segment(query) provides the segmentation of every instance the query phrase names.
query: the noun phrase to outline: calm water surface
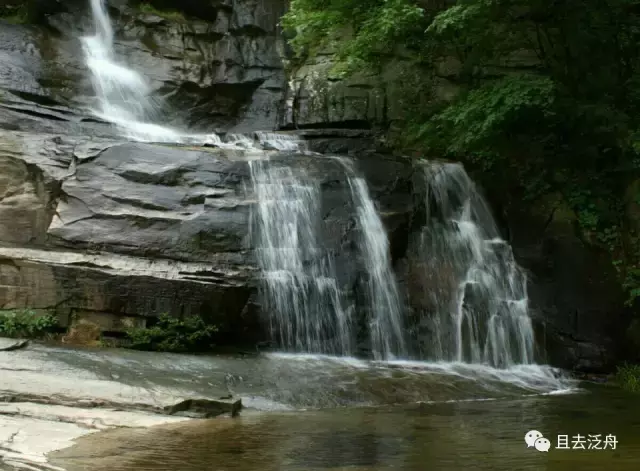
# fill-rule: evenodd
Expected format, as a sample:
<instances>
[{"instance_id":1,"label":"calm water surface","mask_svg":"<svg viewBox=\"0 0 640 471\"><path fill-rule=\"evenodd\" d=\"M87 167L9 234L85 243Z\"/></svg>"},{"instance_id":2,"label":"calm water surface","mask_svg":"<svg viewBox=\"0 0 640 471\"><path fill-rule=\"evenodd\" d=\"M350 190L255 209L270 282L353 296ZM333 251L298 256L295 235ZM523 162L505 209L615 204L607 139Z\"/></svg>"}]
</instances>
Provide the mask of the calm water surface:
<instances>
[{"instance_id":1,"label":"calm water surface","mask_svg":"<svg viewBox=\"0 0 640 471\"><path fill-rule=\"evenodd\" d=\"M260 412L247 410L237 419L199 420L148 429L121 429L90 435L79 440L76 446L54 454L53 463L70 471L272 471L331 470L372 471L391 469L404 470L479 470L506 471L599 470L636 471L640 469L640 400L612 388L600 387L576 394L542 396L500 400L360 408L342 408L288 412ZM618 442L616 450L555 450L558 434L571 436L592 434L615 435ZM525 446L524 435L530 429L537 429L552 441L552 448L546 454Z\"/></svg>"}]
</instances>

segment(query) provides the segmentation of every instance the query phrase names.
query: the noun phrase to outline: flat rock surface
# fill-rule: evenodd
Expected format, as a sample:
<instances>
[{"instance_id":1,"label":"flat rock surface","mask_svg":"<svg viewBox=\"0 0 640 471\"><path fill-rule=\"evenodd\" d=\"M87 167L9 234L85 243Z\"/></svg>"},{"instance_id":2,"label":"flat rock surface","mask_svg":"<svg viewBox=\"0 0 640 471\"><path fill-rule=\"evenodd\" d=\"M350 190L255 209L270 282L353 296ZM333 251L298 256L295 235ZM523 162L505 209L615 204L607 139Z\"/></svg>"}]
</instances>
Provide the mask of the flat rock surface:
<instances>
[{"instance_id":1,"label":"flat rock surface","mask_svg":"<svg viewBox=\"0 0 640 471\"><path fill-rule=\"evenodd\" d=\"M145 360L151 361L152 355L134 355L132 359L111 351L99 353L90 351L47 347L35 343L28 349L0 352L0 470L28 469L35 470L59 469L48 464L46 455L50 452L71 446L78 437L106 429L125 427L146 427L189 420L185 417L171 416L163 412L163 407L180 403L191 397L207 397L207 388L213 395L208 398L214 403L223 403L216 398L229 393L227 388L217 388L187 380L189 361L177 365L172 375L166 357L156 368L144 369ZM19 340L0 338L0 346L15 345Z\"/></svg>"},{"instance_id":2,"label":"flat rock surface","mask_svg":"<svg viewBox=\"0 0 640 471\"><path fill-rule=\"evenodd\" d=\"M120 349L89 349L53 347L34 343L25 349L0 353L0 470L17 468L22 462L38 470L53 469L46 462L46 453L70 446L76 438L99 430L127 427L146 427L185 419L181 414L193 417L207 417L238 412L240 404L248 410L240 412L240 418L252 411L288 411L305 409L465 400L481 397L509 397L569 390L575 385L549 368L535 365L522 366L509 370L498 370L480 365L371 362L357 359L312 355L283 354L199 356L143 352Z\"/></svg>"},{"instance_id":3,"label":"flat rock surface","mask_svg":"<svg viewBox=\"0 0 640 471\"><path fill-rule=\"evenodd\" d=\"M47 462L47 454L73 445L75 439L88 434L114 427L145 427L188 420L184 418L160 416L142 412L124 411L57 406L28 403L0 404L0 470L5 465L10 468L27 469L53 469Z\"/></svg>"}]
</instances>

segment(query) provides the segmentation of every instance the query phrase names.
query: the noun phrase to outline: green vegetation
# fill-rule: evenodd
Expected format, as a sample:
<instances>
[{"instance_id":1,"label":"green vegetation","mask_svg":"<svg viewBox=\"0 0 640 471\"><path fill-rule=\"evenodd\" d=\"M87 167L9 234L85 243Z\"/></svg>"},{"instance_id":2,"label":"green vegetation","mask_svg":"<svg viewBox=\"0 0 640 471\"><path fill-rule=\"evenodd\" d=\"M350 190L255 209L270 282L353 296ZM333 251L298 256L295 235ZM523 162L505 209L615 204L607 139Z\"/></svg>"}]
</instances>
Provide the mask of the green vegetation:
<instances>
[{"instance_id":1,"label":"green vegetation","mask_svg":"<svg viewBox=\"0 0 640 471\"><path fill-rule=\"evenodd\" d=\"M140 350L159 351L182 353L191 352L202 352L209 351L215 347L216 336L218 329L214 325L209 325L200 317L189 317L182 319L172 317L167 314L162 314L157 320L156 324L148 328L138 328L127 331L127 335L131 342L129 348Z\"/></svg>"},{"instance_id":2,"label":"green vegetation","mask_svg":"<svg viewBox=\"0 0 640 471\"><path fill-rule=\"evenodd\" d=\"M636 227L640 227L639 217L632 221L627 214L630 184L640 177L640 0L595 0L591 2L549 2L541 0L292 0L290 10L283 19L283 26L293 38L290 42L297 56L293 66L324 49L335 50L335 74L346 76L355 71L370 70L374 72L398 70L402 77L389 83L394 86L403 85L397 100L403 112L398 121L378 123L389 132L389 140L404 151L463 161L472 172L478 170L489 191L520 201L533 202L544 195L559 194L575 214L583 240L608 252L631 304L640 294L640 245ZM444 81L455 93L440 93Z\"/></svg>"},{"instance_id":3,"label":"green vegetation","mask_svg":"<svg viewBox=\"0 0 640 471\"><path fill-rule=\"evenodd\" d=\"M43 338L55 332L58 326L58 321L56 317L52 315L39 315L32 311L25 310L19 311L10 311L0 313L0 336L14 338L23 338L34 339Z\"/></svg>"},{"instance_id":4,"label":"green vegetation","mask_svg":"<svg viewBox=\"0 0 640 471\"><path fill-rule=\"evenodd\" d=\"M152 4L144 2L139 4L139 8L140 12L148 14L156 15L171 21L178 22L186 22L186 19L183 13L173 10L160 10L153 6Z\"/></svg>"},{"instance_id":5,"label":"green vegetation","mask_svg":"<svg viewBox=\"0 0 640 471\"><path fill-rule=\"evenodd\" d=\"M640 365L632 365L626 364L617 368L615 379L619 386L628 391L637 393L640 392Z\"/></svg>"},{"instance_id":6,"label":"green vegetation","mask_svg":"<svg viewBox=\"0 0 640 471\"><path fill-rule=\"evenodd\" d=\"M27 7L25 3L16 6L8 5L0 6L0 19L13 24L24 24L28 22L29 18Z\"/></svg>"}]
</instances>

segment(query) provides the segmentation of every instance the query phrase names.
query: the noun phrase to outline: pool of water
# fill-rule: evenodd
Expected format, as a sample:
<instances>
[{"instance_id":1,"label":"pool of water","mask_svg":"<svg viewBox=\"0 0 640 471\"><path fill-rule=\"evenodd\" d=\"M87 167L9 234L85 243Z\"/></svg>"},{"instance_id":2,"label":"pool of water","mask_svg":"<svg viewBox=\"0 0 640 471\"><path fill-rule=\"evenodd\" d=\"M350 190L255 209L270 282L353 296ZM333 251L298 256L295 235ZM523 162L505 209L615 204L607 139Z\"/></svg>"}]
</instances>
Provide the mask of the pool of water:
<instances>
[{"instance_id":1,"label":"pool of water","mask_svg":"<svg viewBox=\"0 0 640 471\"><path fill-rule=\"evenodd\" d=\"M572 393L434 403L391 405L371 407L337 407L325 409L286 411L245 411L239 418L199 420L163 425L146 429L117 429L81 437L75 446L53 453L51 463L71 471L277 471L348 470L352 471L403 470L458 470L525 471L578 470L582 471L610 469L621 471L640 469L640 400L611 387L599 386ZM523 436L534 428L551 441L551 449L546 453L527 447ZM589 435L612 436L606 449ZM559 435L568 437L569 449L557 449ZM578 435L585 437L584 449L573 447ZM611 442L614 437L617 442L614 450Z\"/></svg>"}]
</instances>

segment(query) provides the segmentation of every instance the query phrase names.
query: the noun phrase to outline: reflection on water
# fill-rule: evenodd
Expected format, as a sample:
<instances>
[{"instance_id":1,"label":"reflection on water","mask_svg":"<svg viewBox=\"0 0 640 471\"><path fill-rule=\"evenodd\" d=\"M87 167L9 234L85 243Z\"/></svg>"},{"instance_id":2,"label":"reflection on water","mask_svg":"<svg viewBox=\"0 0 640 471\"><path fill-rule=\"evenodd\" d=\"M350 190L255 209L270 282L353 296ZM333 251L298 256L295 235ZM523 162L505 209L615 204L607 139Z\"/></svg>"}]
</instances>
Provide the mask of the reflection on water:
<instances>
[{"instance_id":1,"label":"reflection on water","mask_svg":"<svg viewBox=\"0 0 640 471\"><path fill-rule=\"evenodd\" d=\"M57 453L53 458L54 463L71 471L277 471L327 470L374 471L386 469L456 471L463 469L502 471L604 470L637 470L640 463L640 402L606 387L586 393L530 397L518 399L361 408L287 412L246 412L241 418L194 421L145 429L120 429L81 438L77 446ZM616 450L551 450L546 454L525 447L524 434L531 429L539 430L556 445L558 434L615 434L619 442Z\"/></svg>"}]
</instances>

